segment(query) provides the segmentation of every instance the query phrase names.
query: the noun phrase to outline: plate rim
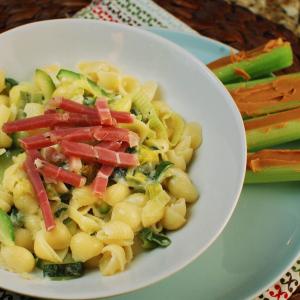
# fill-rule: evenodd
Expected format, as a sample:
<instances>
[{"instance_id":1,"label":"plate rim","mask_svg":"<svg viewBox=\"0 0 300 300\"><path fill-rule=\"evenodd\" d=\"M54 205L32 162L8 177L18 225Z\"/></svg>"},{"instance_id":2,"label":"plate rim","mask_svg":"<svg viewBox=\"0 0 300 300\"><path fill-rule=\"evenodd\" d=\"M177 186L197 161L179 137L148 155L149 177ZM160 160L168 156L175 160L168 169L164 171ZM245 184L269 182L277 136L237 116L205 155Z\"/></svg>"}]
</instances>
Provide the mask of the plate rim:
<instances>
[{"instance_id":1,"label":"plate rim","mask_svg":"<svg viewBox=\"0 0 300 300\"><path fill-rule=\"evenodd\" d=\"M220 82L206 66L205 64L184 48L174 42L169 40L166 38L154 33L148 31L144 28L138 28L130 26L126 24L115 23L96 20L78 19L54 19L52 20L46 20L29 23L8 30L0 34L1 37L14 31L22 30L27 27L35 26L36 24L45 23L71 22L78 23L84 22L97 23L103 23L109 26L123 28L131 28L130 30L144 33L151 36L156 39L163 41L164 43L171 44L172 47L176 48L186 56L190 56L192 61L206 69L206 76L216 83L216 88L224 90L224 101L227 102L230 107L234 111L233 116L237 124L242 122L242 118L235 112L238 112L237 108L230 102L230 95L224 88ZM107 297L111 297L128 293L143 289L144 288L150 286L163 280L185 268L206 251L221 234L228 223L235 209L241 194L246 168L246 140L245 135L241 130L242 126L239 126L237 130L241 135L241 144L243 152L241 154L241 162L243 166L243 169L241 173L238 177L241 181L238 188L235 192L233 201L229 213L224 219L223 224L218 229L207 245L179 266L178 266L176 270L162 272L159 276L154 279L151 279L144 283L142 283L134 289L114 292L112 294L100 296L100 298ZM46 295L40 296L36 294L25 292L24 295L28 295L32 297L41 297L44 299L52 299L50 295ZM99 297L90 292L86 299L98 299ZM3 289L17 293L21 293L16 290L3 287ZM67 296L61 299L82 299L78 297L72 298Z\"/></svg>"}]
</instances>

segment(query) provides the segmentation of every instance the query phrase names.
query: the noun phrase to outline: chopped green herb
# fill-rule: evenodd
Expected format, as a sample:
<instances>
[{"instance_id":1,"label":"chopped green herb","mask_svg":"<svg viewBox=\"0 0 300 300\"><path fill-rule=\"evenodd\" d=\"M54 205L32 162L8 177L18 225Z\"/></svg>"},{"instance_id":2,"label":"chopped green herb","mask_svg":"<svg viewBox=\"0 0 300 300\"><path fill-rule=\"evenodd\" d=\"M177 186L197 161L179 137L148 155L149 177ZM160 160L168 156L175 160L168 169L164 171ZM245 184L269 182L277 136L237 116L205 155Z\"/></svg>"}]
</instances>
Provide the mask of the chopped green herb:
<instances>
[{"instance_id":1,"label":"chopped green herb","mask_svg":"<svg viewBox=\"0 0 300 300\"><path fill-rule=\"evenodd\" d=\"M171 240L165 235L161 233L156 233L152 230L149 228L144 228L139 232L138 236L142 242L142 247L145 249L150 250L159 247L166 247L170 245L171 244Z\"/></svg>"},{"instance_id":2,"label":"chopped green herb","mask_svg":"<svg viewBox=\"0 0 300 300\"><path fill-rule=\"evenodd\" d=\"M70 193L66 193L61 195L60 196L61 202L66 204L70 204L69 203L72 197L72 194Z\"/></svg>"},{"instance_id":3,"label":"chopped green herb","mask_svg":"<svg viewBox=\"0 0 300 300\"><path fill-rule=\"evenodd\" d=\"M159 148L155 146L151 146L150 149L153 150L159 150Z\"/></svg>"},{"instance_id":4,"label":"chopped green herb","mask_svg":"<svg viewBox=\"0 0 300 300\"><path fill-rule=\"evenodd\" d=\"M165 175L166 170L170 168L170 167L174 165L172 162L168 161L162 161L161 163L156 166L155 172L153 176L153 180L157 181L161 181L163 178L164 173Z\"/></svg>"},{"instance_id":5,"label":"chopped green herb","mask_svg":"<svg viewBox=\"0 0 300 300\"><path fill-rule=\"evenodd\" d=\"M84 273L84 267L83 263L79 262L73 262L75 263L54 264L44 264L42 268L43 270L43 276L45 277L49 277L53 280L64 280L76 278L81 277Z\"/></svg>"},{"instance_id":6,"label":"chopped green herb","mask_svg":"<svg viewBox=\"0 0 300 300\"><path fill-rule=\"evenodd\" d=\"M61 207L55 211L54 216L57 218L59 218L63 212L67 210L67 207Z\"/></svg>"},{"instance_id":7,"label":"chopped green herb","mask_svg":"<svg viewBox=\"0 0 300 300\"><path fill-rule=\"evenodd\" d=\"M66 218L63 222L65 225L69 224L74 221L70 218Z\"/></svg>"},{"instance_id":8,"label":"chopped green herb","mask_svg":"<svg viewBox=\"0 0 300 300\"><path fill-rule=\"evenodd\" d=\"M150 163L146 163L142 165L141 165L135 169L138 172L140 172L147 176L148 176L152 173L153 169L153 165Z\"/></svg>"},{"instance_id":9,"label":"chopped green herb","mask_svg":"<svg viewBox=\"0 0 300 300\"><path fill-rule=\"evenodd\" d=\"M46 184L46 191L49 199L51 200L55 200L60 197L59 196L59 195L56 190L54 186L52 185L54 184Z\"/></svg>"},{"instance_id":10,"label":"chopped green herb","mask_svg":"<svg viewBox=\"0 0 300 300\"><path fill-rule=\"evenodd\" d=\"M96 99L91 97L85 97L83 101L83 104L87 106L94 106L96 101Z\"/></svg>"},{"instance_id":11,"label":"chopped green herb","mask_svg":"<svg viewBox=\"0 0 300 300\"><path fill-rule=\"evenodd\" d=\"M5 81L5 85L7 90L9 90L16 85L18 85L18 83L15 79L11 78L6 78Z\"/></svg>"},{"instance_id":12,"label":"chopped green herb","mask_svg":"<svg viewBox=\"0 0 300 300\"><path fill-rule=\"evenodd\" d=\"M24 216L17 208L13 206L10 213L10 219L12 223L15 227L22 227L24 224Z\"/></svg>"},{"instance_id":13,"label":"chopped green herb","mask_svg":"<svg viewBox=\"0 0 300 300\"><path fill-rule=\"evenodd\" d=\"M106 203L107 202L102 202L99 207L99 210L101 214L106 214L111 210L111 206Z\"/></svg>"},{"instance_id":14,"label":"chopped green herb","mask_svg":"<svg viewBox=\"0 0 300 300\"><path fill-rule=\"evenodd\" d=\"M111 179L116 182L117 182L121 179L125 178L127 171L126 169L120 168L116 168L111 176Z\"/></svg>"},{"instance_id":15,"label":"chopped green herb","mask_svg":"<svg viewBox=\"0 0 300 300\"><path fill-rule=\"evenodd\" d=\"M126 150L127 153L137 153L137 147L128 147Z\"/></svg>"},{"instance_id":16,"label":"chopped green herb","mask_svg":"<svg viewBox=\"0 0 300 300\"><path fill-rule=\"evenodd\" d=\"M140 113L137 109L133 107L134 108L131 108L130 112L136 116L138 116Z\"/></svg>"}]
</instances>

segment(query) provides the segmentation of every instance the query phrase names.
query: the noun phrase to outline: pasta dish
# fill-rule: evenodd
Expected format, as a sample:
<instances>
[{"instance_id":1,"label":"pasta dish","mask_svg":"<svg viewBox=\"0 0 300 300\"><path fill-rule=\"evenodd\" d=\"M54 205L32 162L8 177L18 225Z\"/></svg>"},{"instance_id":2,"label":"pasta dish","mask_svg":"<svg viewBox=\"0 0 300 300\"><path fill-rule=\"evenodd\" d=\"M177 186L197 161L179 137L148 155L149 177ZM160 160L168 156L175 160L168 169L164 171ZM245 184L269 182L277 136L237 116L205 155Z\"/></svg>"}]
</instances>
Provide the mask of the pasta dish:
<instances>
[{"instance_id":1,"label":"pasta dish","mask_svg":"<svg viewBox=\"0 0 300 300\"><path fill-rule=\"evenodd\" d=\"M102 275L111 275L123 271L140 249L149 250L170 245L169 232L181 228L187 221L187 207L198 199L198 192L186 171L195 151L202 143L201 127L196 122L187 122L167 105L159 96L157 83L153 81L141 82L133 76L124 74L117 67L102 61L86 61L78 64L78 73L55 65L36 70L32 82L19 82L0 73L0 265L7 270L26 275L37 268L42 270L44 276L56 280L77 278L83 275L85 270L99 268Z\"/></svg>"}]
</instances>

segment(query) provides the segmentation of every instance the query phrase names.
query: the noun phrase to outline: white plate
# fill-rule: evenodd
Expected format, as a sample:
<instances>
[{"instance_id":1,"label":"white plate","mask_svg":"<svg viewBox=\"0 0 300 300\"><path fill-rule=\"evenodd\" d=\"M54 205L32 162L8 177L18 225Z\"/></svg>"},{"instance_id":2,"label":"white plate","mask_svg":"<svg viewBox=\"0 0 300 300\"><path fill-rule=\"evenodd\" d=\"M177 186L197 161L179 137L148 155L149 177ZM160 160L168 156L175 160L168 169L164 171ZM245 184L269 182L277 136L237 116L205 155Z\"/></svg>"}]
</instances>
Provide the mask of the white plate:
<instances>
[{"instance_id":1,"label":"white plate","mask_svg":"<svg viewBox=\"0 0 300 300\"><path fill-rule=\"evenodd\" d=\"M190 169L191 176L201 193L201 199L193 206L191 216L186 226L177 232L170 234L172 245L165 249L160 249L139 255L125 272L111 277L102 277L99 272L92 272L79 279L69 281L55 282L39 278L28 281L15 274L0 270L0 286L6 289L39 297L67 299L85 299L115 295L141 288L166 277L181 269L201 254L218 236L228 221L236 205L241 189L244 177L246 157L246 145L243 124L239 113L227 91L205 66L186 51L169 41L145 31L124 25L85 20L71 20L65 19L40 22L26 25L12 30L0 35L1 62L0 68L5 70L8 75L19 80L30 79L35 68L55 63L71 68L79 61L90 59L107 60L129 73L143 80L155 79L162 89L164 97L174 110L182 114L186 120L196 120L202 124L204 142Z\"/></svg>"}]
</instances>

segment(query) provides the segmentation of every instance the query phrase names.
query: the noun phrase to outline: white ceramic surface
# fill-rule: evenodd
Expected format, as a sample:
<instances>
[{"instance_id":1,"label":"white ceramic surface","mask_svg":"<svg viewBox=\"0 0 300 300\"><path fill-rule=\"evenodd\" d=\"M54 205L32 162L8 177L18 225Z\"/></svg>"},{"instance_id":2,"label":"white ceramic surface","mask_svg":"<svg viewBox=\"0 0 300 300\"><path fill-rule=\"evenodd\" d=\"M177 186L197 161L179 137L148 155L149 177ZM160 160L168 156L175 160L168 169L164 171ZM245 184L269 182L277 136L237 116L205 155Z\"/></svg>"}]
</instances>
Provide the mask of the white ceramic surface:
<instances>
[{"instance_id":1,"label":"white ceramic surface","mask_svg":"<svg viewBox=\"0 0 300 300\"><path fill-rule=\"evenodd\" d=\"M85 20L54 20L29 24L9 31L0 35L0 48L1 54L0 69L4 69L8 76L21 80L30 79L36 67L57 63L65 67L74 68L75 64L82 60L106 60L118 66L127 73L132 74L143 80L153 79L158 82L168 103L187 120L202 123L204 144L198 152L190 169L190 173L201 194L200 200L193 206L191 216L186 226L180 230L170 234L172 245L165 249L159 249L138 256L124 272L111 277L102 277L99 272L92 272L79 279L68 281L56 282L40 278L26 280L15 274L0 270L0 286L6 289L39 297L62 299L84 299L101 297L119 294L144 287L168 276L181 269L205 251L221 232L231 216L240 194L245 171L246 151L244 130L242 120L229 94L222 85L203 64L183 49L168 41L151 33L124 25Z\"/></svg>"}]
</instances>

